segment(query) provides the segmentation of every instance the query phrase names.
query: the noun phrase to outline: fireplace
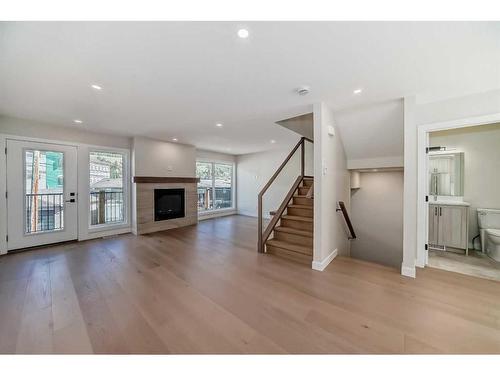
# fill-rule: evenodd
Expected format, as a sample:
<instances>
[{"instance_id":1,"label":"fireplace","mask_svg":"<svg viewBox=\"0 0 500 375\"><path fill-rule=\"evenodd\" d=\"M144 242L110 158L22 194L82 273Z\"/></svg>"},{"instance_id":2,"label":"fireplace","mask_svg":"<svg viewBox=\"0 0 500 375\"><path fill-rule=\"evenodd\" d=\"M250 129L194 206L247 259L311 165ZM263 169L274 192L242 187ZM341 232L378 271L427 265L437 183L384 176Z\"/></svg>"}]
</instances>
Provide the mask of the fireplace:
<instances>
[{"instance_id":1,"label":"fireplace","mask_svg":"<svg viewBox=\"0 0 500 375\"><path fill-rule=\"evenodd\" d=\"M154 220L159 221L185 217L185 189L154 189Z\"/></svg>"}]
</instances>

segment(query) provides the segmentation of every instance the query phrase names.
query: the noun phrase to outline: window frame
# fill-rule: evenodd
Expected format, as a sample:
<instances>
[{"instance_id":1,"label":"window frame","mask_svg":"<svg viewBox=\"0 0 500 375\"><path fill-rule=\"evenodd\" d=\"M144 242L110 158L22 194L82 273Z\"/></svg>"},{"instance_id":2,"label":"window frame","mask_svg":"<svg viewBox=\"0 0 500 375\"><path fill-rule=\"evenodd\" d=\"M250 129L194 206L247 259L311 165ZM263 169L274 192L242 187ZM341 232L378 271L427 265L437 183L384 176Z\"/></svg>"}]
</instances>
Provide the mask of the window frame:
<instances>
[{"instance_id":1,"label":"window frame","mask_svg":"<svg viewBox=\"0 0 500 375\"><path fill-rule=\"evenodd\" d=\"M131 201L129 181L130 181L130 151L126 149L107 147L89 147L87 154L87 186L86 193L88 222L87 223L87 229L89 233L98 232L116 229L129 228L131 221L130 217L131 211ZM123 211L124 221L117 223L91 225L90 200L90 155L94 152L104 152L121 154L123 157L123 164L122 168L123 172L123 200L124 204Z\"/></svg>"},{"instance_id":2,"label":"window frame","mask_svg":"<svg viewBox=\"0 0 500 375\"><path fill-rule=\"evenodd\" d=\"M221 164L231 166L232 170L231 179L231 207L222 208L216 209L214 208L201 211L198 208L198 215L202 216L229 211L236 211L236 162L232 161L214 159L200 158L196 158L195 164L196 163L200 162L205 163L211 163L212 169L211 168L212 182L212 192L213 200L215 200L215 164ZM195 165L195 174L196 172L196 164Z\"/></svg>"}]
</instances>

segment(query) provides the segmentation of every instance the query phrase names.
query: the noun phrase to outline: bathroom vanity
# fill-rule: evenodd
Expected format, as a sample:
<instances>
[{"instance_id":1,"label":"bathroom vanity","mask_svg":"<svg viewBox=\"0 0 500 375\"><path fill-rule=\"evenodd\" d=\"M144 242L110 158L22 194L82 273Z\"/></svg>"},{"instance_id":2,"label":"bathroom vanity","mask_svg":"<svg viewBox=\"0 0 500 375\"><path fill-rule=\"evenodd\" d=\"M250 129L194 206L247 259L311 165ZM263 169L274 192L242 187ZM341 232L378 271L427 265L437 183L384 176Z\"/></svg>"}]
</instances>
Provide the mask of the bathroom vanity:
<instances>
[{"instance_id":1,"label":"bathroom vanity","mask_svg":"<svg viewBox=\"0 0 500 375\"><path fill-rule=\"evenodd\" d=\"M469 203L463 202L464 190L464 152L456 152L444 151L444 152L429 153L429 218L428 243L430 248L442 250L448 250L446 248L463 249L468 256L468 236L469 214Z\"/></svg>"},{"instance_id":2,"label":"bathroom vanity","mask_svg":"<svg viewBox=\"0 0 500 375\"><path fill-rule=\"evenodd\" d=\"M429 230L428 236L429 246L436 249L445 250L449 247L457 249L463 249L468 256L468 230L469 204L464 202L434 202L429 204Z\"/></svg>"}]
</instances>

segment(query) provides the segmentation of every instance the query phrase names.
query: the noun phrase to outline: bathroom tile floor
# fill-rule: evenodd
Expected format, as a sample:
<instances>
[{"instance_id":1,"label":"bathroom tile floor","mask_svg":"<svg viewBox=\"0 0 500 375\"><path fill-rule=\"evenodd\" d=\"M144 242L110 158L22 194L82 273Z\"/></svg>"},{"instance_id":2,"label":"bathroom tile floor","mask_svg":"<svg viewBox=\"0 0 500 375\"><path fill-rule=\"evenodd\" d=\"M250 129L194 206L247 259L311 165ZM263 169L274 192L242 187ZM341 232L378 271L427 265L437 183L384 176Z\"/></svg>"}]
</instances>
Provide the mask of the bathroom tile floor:
<instances>
[{"instance_id":1,"label":"bathroom tile floor","mask_svg":"<svg viewBox=\"0 0 500 375\"><path fill-rule=\"evenodd\" d=\"M479 251L469 251L469 256L448 251L429 250L429 267L445 270L486 279L500 281L500 262L495 261L486 255Z\"/></svg>"}]
</instances>

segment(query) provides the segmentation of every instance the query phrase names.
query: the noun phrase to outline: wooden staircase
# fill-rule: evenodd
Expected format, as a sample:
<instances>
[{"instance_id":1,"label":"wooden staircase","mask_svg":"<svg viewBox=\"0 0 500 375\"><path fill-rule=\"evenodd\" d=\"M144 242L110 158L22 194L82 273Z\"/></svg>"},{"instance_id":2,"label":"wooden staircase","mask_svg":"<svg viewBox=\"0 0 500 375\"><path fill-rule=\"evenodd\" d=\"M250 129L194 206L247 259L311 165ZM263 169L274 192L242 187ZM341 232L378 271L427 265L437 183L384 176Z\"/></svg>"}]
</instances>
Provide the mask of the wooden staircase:
<instances>
[{"instance_id":1,"label":"wooden staircase","mask_svg":"<svg viewBox=\"0 0 500 375\"><path fill-rule=\"evenodd\" d=\"M307 264L311 265L313 257L313 194L314 177L305 174L306 142L313 143L311 139L302 137L261 190L258 195L258 234L257 249L259 253L273 254ZM263 201L264 195L297 151L300 152L300 169L297 174L298 176L276 211L270 213L272 218L264 227L263 212Z\"/></svg>"},{"instance_id":2,"label":"wooden staircase","mask_svg":"<svg viewBox=\"0 0 500 375\"><path fill-rule=\"evenodd\" d=\"M279 225L275 226L272 233L273 238L267 239L265 243L266 253L275 255L310 265L313 258L313 197L307 195L314 183L314 179L310 177L304 177L300 185L296 189L293 196L279 219Z\"/></svg>"}]
</instances>

